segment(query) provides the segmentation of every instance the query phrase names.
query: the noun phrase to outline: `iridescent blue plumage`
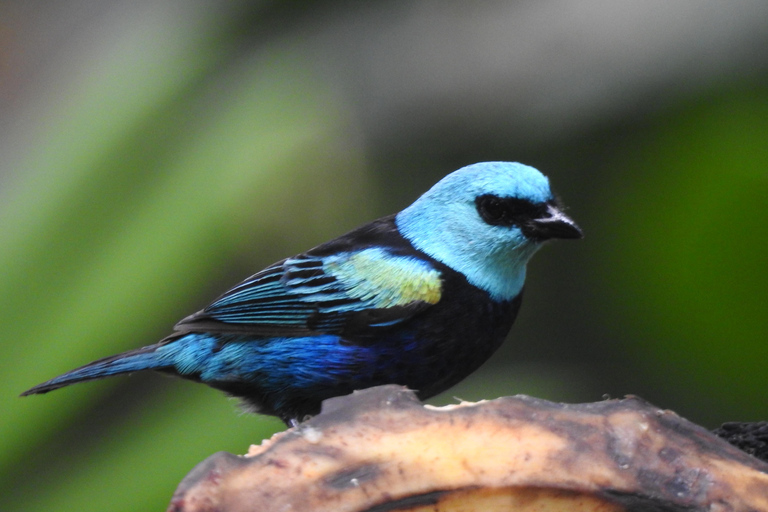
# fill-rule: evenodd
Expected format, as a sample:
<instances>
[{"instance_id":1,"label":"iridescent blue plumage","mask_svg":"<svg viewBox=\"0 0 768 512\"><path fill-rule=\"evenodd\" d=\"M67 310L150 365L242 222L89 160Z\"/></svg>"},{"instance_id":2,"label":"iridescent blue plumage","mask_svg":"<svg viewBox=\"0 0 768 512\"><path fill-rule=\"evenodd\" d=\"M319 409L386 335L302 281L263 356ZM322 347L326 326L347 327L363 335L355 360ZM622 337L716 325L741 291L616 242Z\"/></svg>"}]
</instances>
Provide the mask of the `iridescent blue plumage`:
<instances>
[{"instance_id":1,"label":"iridescent blue plumage","mask_svg":"<svg viewBox=\"0 0 768 512\"><path fill-rule=\"evenodd\" d=\"M497 349L509 331L520 306L527 261L546 239L581 237L580 229L558 208L546 177L531 167L516 163L492 162L471 165L447 176L405 210L394 216L385 217L299 255L277 262L232 288L206 308L178 322L174 333L156 344L99 360L32 388L23 394L42 393L77 382L141 370L156 370L199 381L239 397L260 413L276 415L288 423L318 412L321 400L375 385L397 383L415 389L425 399L450 387L478 368Z\"/></svg>"}]
</instances>

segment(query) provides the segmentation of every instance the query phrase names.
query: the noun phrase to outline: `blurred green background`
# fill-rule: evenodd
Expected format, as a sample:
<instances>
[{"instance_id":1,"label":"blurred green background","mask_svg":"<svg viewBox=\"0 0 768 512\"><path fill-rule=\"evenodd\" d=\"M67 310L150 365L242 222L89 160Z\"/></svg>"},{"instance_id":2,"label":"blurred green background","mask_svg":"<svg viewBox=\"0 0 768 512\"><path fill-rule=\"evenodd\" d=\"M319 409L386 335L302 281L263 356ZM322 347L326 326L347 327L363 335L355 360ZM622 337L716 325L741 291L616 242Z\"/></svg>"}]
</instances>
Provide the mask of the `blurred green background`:
<instances>
[{"instance_id":1,"label":"blurred green background","mask_svg":"<svg viewBox=\"0 0 768 512\"><path fill-rule=\"evenodd\" d=\"M768 4L762 1L492 2L287 2L21 0L0 2L0 308L3 312L0 396L0 511L104 511L164 510L178 481L199 461L220 449L238 453L283 427L275 419L241 414L233 401L203 386L155 375L134 375L71 387L49 395L20 399L16 395L33 385L99 357L152 343L169 332L174 323L263 266L402 208L451 170L481 160L514 160L537 166L546 174L586 233L584 241L552 244L533 259L523 308L507 344L483 369L433 403L525 393L557 401L593 401L633 393L711 428L726 420L768 420L768 221Z\"/></svg>"}]
</instances>

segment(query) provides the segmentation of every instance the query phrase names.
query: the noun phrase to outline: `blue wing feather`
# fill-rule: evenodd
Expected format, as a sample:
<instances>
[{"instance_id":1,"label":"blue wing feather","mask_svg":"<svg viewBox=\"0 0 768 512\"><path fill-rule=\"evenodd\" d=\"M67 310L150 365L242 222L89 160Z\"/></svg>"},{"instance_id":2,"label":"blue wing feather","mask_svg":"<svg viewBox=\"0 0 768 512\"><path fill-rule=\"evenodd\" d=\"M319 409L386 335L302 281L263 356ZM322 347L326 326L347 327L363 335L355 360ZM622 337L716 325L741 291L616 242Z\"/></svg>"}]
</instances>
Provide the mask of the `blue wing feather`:
<instances>
[{"instance_id":1,"label":"blue wing feather","mask_svg":"<svg viewBox=\"0 0 768 512\"><path fill-rule=\"evenodd\" d=\"M358 334L367 329L387 328L401 323L439 300L442 285L439 271L429 262L413 256L395 255L383 248L377 247L322 256L304 254L278 262L240 283L203 310L179 322L177 330L242 331L258 335L297 335L315 332L342 334L353 330Z\"/></svg>"}]
</instances>

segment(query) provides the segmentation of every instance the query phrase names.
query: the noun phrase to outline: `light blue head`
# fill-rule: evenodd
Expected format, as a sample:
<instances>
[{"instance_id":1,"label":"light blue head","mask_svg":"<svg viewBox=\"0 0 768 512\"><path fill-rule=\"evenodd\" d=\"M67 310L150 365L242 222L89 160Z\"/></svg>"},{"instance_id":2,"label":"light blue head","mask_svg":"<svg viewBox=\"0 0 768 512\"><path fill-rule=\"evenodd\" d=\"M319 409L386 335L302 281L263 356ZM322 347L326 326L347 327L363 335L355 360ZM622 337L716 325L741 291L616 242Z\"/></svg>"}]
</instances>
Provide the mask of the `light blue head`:
<instances>
[{"instance_id":1,"label":"light blue head","mask_svg":"<svg viewBox=\"0 0 768 512\"><path fill-rule=\"evenodd\" d=\"M509 300L515 297L523 287L527 262L544 241L551 238L581 238L581 231L557 206L549 185L549 180L535 168L518 163L502 162L485 162L467 166L448 175L396 216L396 223L401 234L418 249L466 276L470 283L486 291L496 300Z\"/></svg>"}]
</instances>

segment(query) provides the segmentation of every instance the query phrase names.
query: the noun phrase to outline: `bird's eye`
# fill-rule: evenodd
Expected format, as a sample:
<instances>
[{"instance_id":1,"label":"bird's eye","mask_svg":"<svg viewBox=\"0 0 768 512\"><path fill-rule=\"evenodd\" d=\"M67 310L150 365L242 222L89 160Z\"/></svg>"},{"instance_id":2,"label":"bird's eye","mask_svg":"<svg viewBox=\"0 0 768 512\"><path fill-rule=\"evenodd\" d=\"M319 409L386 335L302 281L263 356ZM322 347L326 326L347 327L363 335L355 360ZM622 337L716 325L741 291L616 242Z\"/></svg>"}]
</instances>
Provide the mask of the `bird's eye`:
<instances>
[{"instance_id":1,"label":"bird's eye","mask_svg":"<svg viewBox=\"0 0 768 512\"><path fill-rule=\"evenodd\" d=\"M516 198L504 198L493 195L483 195L476 198L476 207L482 219L487 223L492 225L507 226L518 224L530 219L539 217L546 212L546 206L542 204L534 204L527 200Z\"/></svg>"},{"instance_id":2,"label":"bird's eye","mask_svg":"<svg viewBox=\"0 0 768 512\"><path fill-rule=\"evenodd\" d=\"M476 199L476 206L479 213L485 222L494 225L503 225L509 223L508 214L500 197L489 195L485 196L481 196Z\"/></svg>"}]
</instances>

